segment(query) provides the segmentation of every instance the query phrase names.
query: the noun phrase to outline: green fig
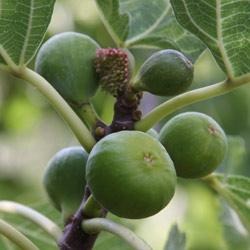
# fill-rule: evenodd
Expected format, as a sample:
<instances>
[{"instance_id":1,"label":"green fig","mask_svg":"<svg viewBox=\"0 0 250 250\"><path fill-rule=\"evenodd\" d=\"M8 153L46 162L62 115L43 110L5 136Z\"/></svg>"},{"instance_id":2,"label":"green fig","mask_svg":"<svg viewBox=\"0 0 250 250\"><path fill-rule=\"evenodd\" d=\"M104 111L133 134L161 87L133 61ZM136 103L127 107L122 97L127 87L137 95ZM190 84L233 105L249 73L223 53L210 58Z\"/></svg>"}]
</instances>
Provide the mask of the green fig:
<instances>
[{"instance_id":1,"label":"green fig","mask_svg":"<svg viewBox=\"0 0 250 250\"><path fill-rule=\"evenodd\" d=\"M58 210L62 212L63 219L65 223L66 223L70 215L75 214L83 198L84 193L86 184L85 175L85 170L88 154L82 147L73 147L65 148L60 151L52 158L48 164L43 177L43 184L48 197L54 207Z\"/></svg>"},{"instance_id":2,"label":"green fig","mask_svg":"<svg viewBox=\"0 0 250 250\"><path fill-rule=\"evenodd\" d=\"M68 103L78 106L89 101L95 94L99 85L96 76L94 66L94 60L96 52L99 46L95 41L88 36L79 33L71 32L66 32L54 36L44 43L38 53L35 64L35 71L44 77L60 94Z\"/></svg>"},{"instance_id":3,"label":"green fig","mask_svg":"<svg viewBox=\"0 0 250 250\"><path fill-rule=\"evenodd\" d=\"M155 53L146 60L140 68L138 73L135 79L133 84L133 88L138 91L146 91L156 95L163 96L173 96L181 93L185 91L191 84L193 80L194 72L193 66L191 62L181 53L175 50L167 49Z\"/></svg>"},{"instance_id":4,"label":"green fig","mask_svg":"<svg viewBox=\"0 0 250 250\"><path fill-rule=\"evenodd\" d=\"M201 178L213 172L222 162L225 157L227 150L227 139L224 132L217 122L210 117L204 114L196 112L187 112L178 115L169 120L161 130L159 134L159 140L163 145L165 147L174 163L175 169L176 167L177 176L185 178Z\"/></svg>"},{"instance_id":5,"label":"green fig","mask_svg":"<svg viewBox=\"0 0 250 250\"><path fill-rule=\"evenodd\" d=\"M100 205L115 215L126 218L136 219L143 218L154 215L164 208L170 201L174 194L176 183L176 173L172 161L164 148L159 141L147 134L137 131L121 131L107 136L100 140L93 148L89 156L86 168L86 181L94 197Z\"/></svg>"}]
</instances>

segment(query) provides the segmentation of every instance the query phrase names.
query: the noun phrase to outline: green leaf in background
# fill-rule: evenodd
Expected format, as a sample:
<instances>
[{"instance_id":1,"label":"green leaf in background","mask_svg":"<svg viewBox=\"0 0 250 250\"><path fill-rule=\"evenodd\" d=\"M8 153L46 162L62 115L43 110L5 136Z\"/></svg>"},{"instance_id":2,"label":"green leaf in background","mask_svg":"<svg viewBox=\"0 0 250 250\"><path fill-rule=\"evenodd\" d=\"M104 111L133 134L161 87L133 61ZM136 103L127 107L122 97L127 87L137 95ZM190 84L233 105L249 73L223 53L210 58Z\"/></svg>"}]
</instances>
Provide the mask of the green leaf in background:
<instances>
[{"instance_id":1,"label":"green leaf in background","mask_svg":"<svg viewBox=\"0 0 250 250\"><path fill-rule=\"evenodd\" d=\"M38 0L40 1L32 0L0 0L0 64L8 63L12 67L24 65L28 63L32 59L42 40L50 22L55 0Z\"/></svg>"},{"instance_id":2,"label":"green leaf in background","mask_svg":"<svg viewBox=\"0 0 250 250\"><path fill-rule=\"evenodd\" d=\"M194 62L203 51L205 47L198 39L189 32L183 29L177 22L173 14L169 0L140 0L136 1L124 0L96 0L96 3L102 18L109 32L118 45L130 48L164 49L175 49L180 50Z\"/></svg>"},{"instance_id":3,"label":"green leaf in background","mask_svg":"<svg viewBox=\"0 0 250 250\"><path fill-rule=\"evenodd\" d=\"M40 228L39 227L24 219L17 216L5 214L0 214L0 217L15 228L22 233L34 243L39 249L44 250L58 250L58 247L53 239ZM34 206L32 207L35 209L51 219L58 224L61 224L62 219L61 218L61 214L56 211L51 205L46 202L47 203L41 203ZM0 249L3 250L18 250L19 248L7 239L4 237L0 235Z\"/></svg>"},{"instance_id":4,"label":"green leaf in background","mask_svg":"<svg viewBox=\"0 0 250 250\"><path fill-rule=\"evenodd\" d=\"M243 230L242 231L238 224L235 220L232 215L231 210L227 203L221 198L221 204L220 217L219 219L221 223L223 232L223 236L227 250L235 250L235 249L239 250L243 250L250 249L250 240L249 235L245 234Z\"/></svg>"},{"instance_id":5,"label":"green leaf in background","mask_svg":"<svg viewBox=\"0 0 250 250\"><path fill-rule=\"evenodd\" d=\"M179 250L183 250L185 249L186 241L186 237L185 233L180 232L176 223L174 226L173 225L169 234L168 240L165 248L163 249L166 250L174 250L178 249Z\"/></svg>"},{"instance_id":6,"label":"green leaf in background","mask_svg":"<svg viewBox=\"0 0 250 250\"><path fill-rule=\"evenodd\" d=\"M245 141L242 137L238 136L227 136L228 146L228 152L226 158L223 163L218 170L221 172L228 174L239 175L244 175L246 174L247 164L247 150Z\"/></svg>"},{"instance_id":7,"label":"green leaf in background","mask_svg":"<svg viewBox=\"0 0 250 250\"><path fill-rule=\"evenodd\" d=\"M117 0L95 0L97 6L101 17L108 30L115 41L119 44L123 43L127 38L128 37L129 27L130 22L129 15L126 13L121 14L119 10L119 1Z\"/></svg>"},{"instance_id":8,"label":"green leaf in background","mask_svg":"<svg viewBox=\"0 0 250 250\"><path fill-rule=\"evenodd\" d=\"M243 224L248 232L250 233L250 178L234 175L215 174L203 179L206 181L222 196L235 211L238 215Z\"/></svg>"},{"instance_id":9,"label":"green leaf in background","mask_svg":"<svg viewBox=\"0 0 250 250\"><path fill-rule=\"evenodd\" d=\"M177 19L182 26L197 36L205 43L212 53L215 59L224 72L227 74L230 79L239 78L250 74L250 25L248 25L250 17L250 2L243 0L223 0L219 1L211 0L171 0L172 5Z\"/></svg>"}]
</instances>

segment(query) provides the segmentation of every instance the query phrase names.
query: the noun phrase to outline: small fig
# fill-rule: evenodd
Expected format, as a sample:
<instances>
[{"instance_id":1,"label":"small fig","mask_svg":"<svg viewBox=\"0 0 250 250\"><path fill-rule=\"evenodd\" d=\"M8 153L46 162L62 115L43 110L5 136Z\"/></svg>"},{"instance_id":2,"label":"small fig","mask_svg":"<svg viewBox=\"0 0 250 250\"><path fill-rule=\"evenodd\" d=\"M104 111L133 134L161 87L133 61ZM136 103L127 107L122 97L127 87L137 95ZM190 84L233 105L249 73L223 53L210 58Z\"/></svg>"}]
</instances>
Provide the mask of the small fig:
<instances>
[{"instance_id":1,"label":"small fig","mask_svg":"<svg viewBox=\"0 0 250 250\"><path fill-rule=\"evenodd\" d=\"M192 84L194 72L192 63L181 53L175 50L167 49L155 53L146 60L140 68L138 73L135 79L133 84L133 88L138 91L146 91L156 95L163 96L173 96L179 94L183 92Z\"/></svg>"},{"instance_id":2,"label":"small fig","mask_svg":"<svg viewBox=\"0 0 250 250\"><path fill-rule=\"evenodd\" d=\"M100 46L92 39L86 35L73 32L66 32L54 36L44 43L38 53L35 64L35 70L47 80L60 94L65 100L71 104L78 106L90 100L94 96L99 85L96 76L94 66L94 60L96 51Z\"/></svg>"},{"instance_id":3,"label":"small fig","mask_svg":"<svg viewBox=\"0 0 250 250\"><path fill-rule=\"evenodd\" d=\"M144 133L137 131L121 131L107 136L102 139L95 145L90 154L87 162L86 171L86 177L87 183L95 199L106 209L117 216L134 219L143 218L154 215L166 206L170 201L174 194L176 182L176 173L172 161L164 148L159 141Z\"/></svg>"},{"instance_id":4,"label":"small fig","mask_svg":"<svg viewBox=\"0 0 250 250\"><path fill-rule=\"evenodd\" d=\"M73 215L77 210L80 205L83 198L84 193L86 184L85 175L85 169L88 156L88 153L81 147L76 146L63 149L56 154L50 161L48 164L43 177L43 184L46 192L50 201L55 208L62 212L63 219L65 223L66 223L70 215Z\"/></svg>"},{"instance_id":5,"label":"small fig","mask_svg":"<svg viewBox=\"0 0 250 250\"><path fill-rule=\"evenodd\" d=\"M201 178L211 173L222 163L227 151L227 140L224 132L217 122L210 117L204 114L196 112L187 112L176 116L169 120L161 130L159 135L159 139L168 152L174 163L175 169L176 167L177 176L185 178Z\"/></svg>"}]
</instances>

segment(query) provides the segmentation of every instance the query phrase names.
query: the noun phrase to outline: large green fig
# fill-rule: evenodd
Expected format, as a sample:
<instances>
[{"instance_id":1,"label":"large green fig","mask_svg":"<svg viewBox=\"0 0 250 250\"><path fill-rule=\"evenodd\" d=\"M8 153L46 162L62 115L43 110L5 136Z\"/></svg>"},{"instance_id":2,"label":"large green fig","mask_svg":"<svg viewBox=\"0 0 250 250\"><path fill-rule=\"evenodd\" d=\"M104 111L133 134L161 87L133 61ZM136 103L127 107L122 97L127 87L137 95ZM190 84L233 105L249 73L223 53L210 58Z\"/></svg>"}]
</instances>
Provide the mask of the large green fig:
<instances>
[{"instance_id":1,"label":"large green fig","mask_svg":"<svg viewBox=\"0 0 250 250\"><path fill-rule=\"evenodd\" d=\"M156 95L163 96L173 96L182 93L192 84L194 72L192 63L181 53L175 50L167 49L155 53L146 60L141 67L134 81L133 88L139 91L146 91Z\"/></svg>"},{"instance_id":2,"label":"large green fig","mask_svg":"<svg viewBox=\"0 0 250 250\"><path fill-rule=\"evenodd\" d=\"M185 178L201 178L211 173L222 163L227 151L227 140L224 132L217 122L210 117L204 114L196 112L187 112L176 116L166 123L160 132L159 137L160 142L164 145L174 163L176 170L178 176Z\"/></svg>"},{"instance_id":3,"label":"large green fig","mask_svg":"<svg viewBox=\"0 0 250 250\"><path fill-rule=\"evenodd\" d=\"M95 199L106 209L116 215L121 217L137 219L147 217L155 214L165 207L170 201L174 194L176 182L176 173L172 161L164 148L159 141L147 134L137 131L123 131L111 134L105 137L96 144L89 155L86 168L86 177L87 183Z\"/></svg>"},{"instance_id":4,"label":"large green fig","mask_svg":"<svg viewBox=\"0 0 250 250\"><path fill-rule=\"evenodd\" d=\"M94 40L87 36L79 33L71 32L66 32L54 36L44 43L37 56L35 64L35 70L47 80L61 95L66 101L77 106L89 101L95 94L98 87L98 80L97 82L94 66L94 60L96 52L99 46Z\"/></svg>"},{"instance_id":5,"label":"large green fig","mask_svg":"<svg viewBox=\"0 0 250 250\"><path fill-rule=\"evenodd\" d=\"M63 149L56 154L50 161L48 164L43 177L43 184L45 188L47 194L50 200L55 208L62 212L63 219L66 223L69 216L75 213L79 206L82 200L84 193L86 184L85 175L85 169L88 156L87 152L81 147L76 146Z\"/></svg>"}]
</instances>

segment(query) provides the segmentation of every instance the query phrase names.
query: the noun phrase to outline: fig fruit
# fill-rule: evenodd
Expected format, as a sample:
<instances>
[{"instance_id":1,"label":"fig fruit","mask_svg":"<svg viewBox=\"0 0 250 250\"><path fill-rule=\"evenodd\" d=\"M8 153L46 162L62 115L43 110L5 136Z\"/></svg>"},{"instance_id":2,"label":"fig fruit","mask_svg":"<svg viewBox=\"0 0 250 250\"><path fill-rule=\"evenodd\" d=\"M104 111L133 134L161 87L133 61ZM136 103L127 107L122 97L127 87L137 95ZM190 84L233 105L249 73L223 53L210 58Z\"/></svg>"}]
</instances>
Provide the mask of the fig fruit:
<instances>
[{"instance_id":1,"label":"fig fruit","mask_svg":"<svg viewBox=\"0 0 250 250\"><path fill-rule=\"evenodd\" d=\"M147 134L137 131L121 131L107 136L100 140L93 148L88 159L86 169L86 177L87 183L94 197L101 206L117 216L134 219L143 218L154 215L166 206L170 201L174 194L176 182L176 173L172 161L164 148L159 141Z\"/></svg>"},{"instance_id":2,"label":"fig fruit","mask_svg":"<svg viewBox=\"0 0 250 250\"><path fill-rule=\"evenodd\" d=\"M217 122L210 117L204 114L196 112L187 112L176 116L169 120L161 130L159 134L159 140L163 145L165 147L174 163L175 169L176 167L177 176L185 178L201 178L211 173L222 163L227 151L227 140L224 132Z\"/></svg>"},{"instance_id":3,"label":"fig fruit","mask_svg":"<svg viewBox=\"0 0 250 250\"><path fill-rule=\"evenodd\" d=\"M95 94L99 85L96 76L94 66L94 60L96 52L99 46L95 41L86 35L73 32L66 32L54 36L44 43L38 53L35 64L35 71L44 77L60 94L65 100L71 104L78 106L90 100Z\"/></svg>"},{"instance_id":4,"label":"fig fruit","mask_svg":"<svg viewBox=\"0 0 250 250\"><path fill-rule=\"evenodd\" d=\"M69 147L61 150L52 158L48 164L43 177L43 184L48 197L54 207L58 210L62 212L64 222L68 222L67 221L70 215L74 214L80 205L83 198L84 193L86 184L85 175L85 170L88 154L82 147L75 146L77 147Z\"/></svg>"},{"instance_id":5,"label":"fig fruit","mask_svg":"<svg viewBox=\"0 0 250 250\"><path fill-rule=\"evenodd\" d=\"M135 79L133 84L133 88L138 91L146 91L156 95L163 96L173 96L181 93L185 91L191 84L193 80L194 71L192 63L181 53L175 50L168 49L166 50L159 51L150 56L143 64L140 68L138 73Z\"/></svg>"}]
</instances>

